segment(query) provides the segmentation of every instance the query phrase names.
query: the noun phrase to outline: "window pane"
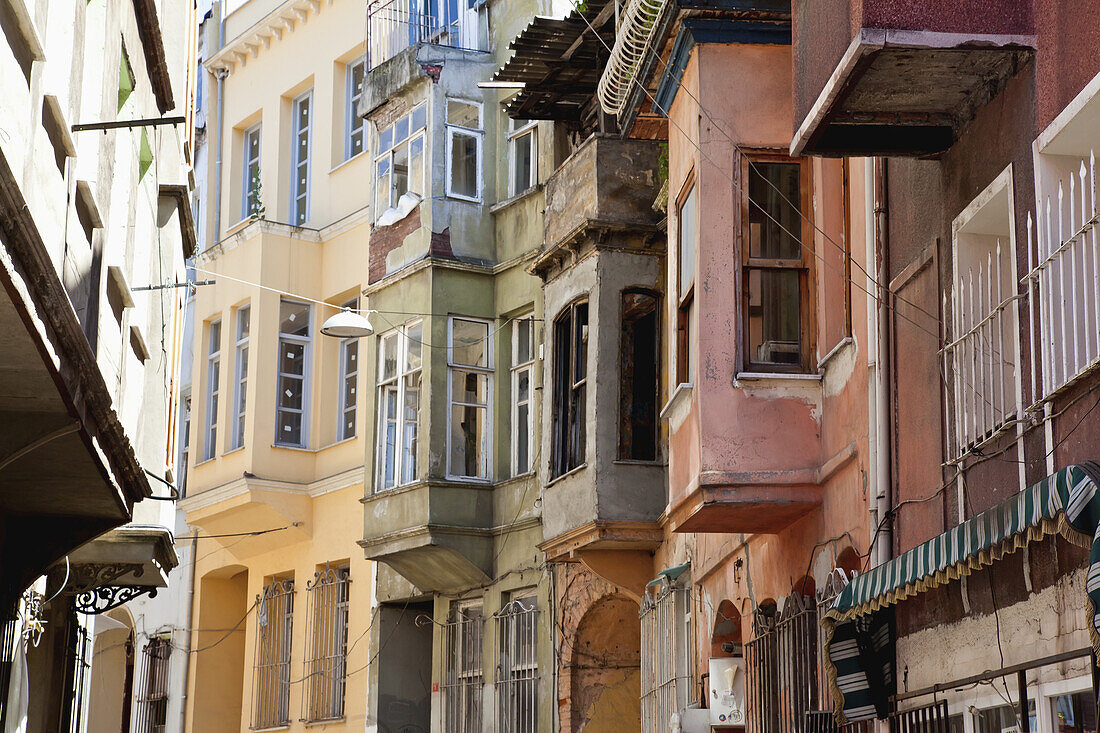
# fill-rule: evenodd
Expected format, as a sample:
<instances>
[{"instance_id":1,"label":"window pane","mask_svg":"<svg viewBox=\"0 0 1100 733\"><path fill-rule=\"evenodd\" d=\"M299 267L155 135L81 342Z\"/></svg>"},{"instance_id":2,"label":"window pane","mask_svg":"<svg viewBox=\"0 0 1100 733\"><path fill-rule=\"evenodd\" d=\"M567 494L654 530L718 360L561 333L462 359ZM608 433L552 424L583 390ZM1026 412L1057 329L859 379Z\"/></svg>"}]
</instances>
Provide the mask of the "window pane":
<instances>
[{"instance_id":1,"label":"window pane","mask_svg":"<svg viewBox=\"0 0 1100 733\"><path fill-rule=\"evenodd\" d=\"M420 135L409 142L409 155L407 179L407 190L417 193L423 197L426 190L424 184L424 138Z\"/></svg>"},{"instance_id":2,"label":"window pane","mask_svg":"<svg viewBox=\"0 0 1100 733\"><path fill-rule=\"evenodd\" d=\"M452 324L451 358L452 363L471 366L488 367L487 355L489 327L487 323L454 318Z\"/></svg>"},{"instance_id":3,"label":"window pane","mask_svg":"<svg viewBox=\"0 0 1100 733\"><path fill-rule=\"evenodd\" d=\"M519 365L532 360L532 327L533 323L532 319L528 317L515 321L516 337L516 345L514 357L514 364Z\"/></svg>"},{"instance_id":4,"label":"window pane","mask_svg":"<svg viewBox=\"0 0 1100 733\"><path fill-rule=\"evenodd\" d=\"M658 316L657 299L651 295L640 293L624 293L622 300L622 324L620 348L620 376L619 457L624 459L643 460L656 460L658 397Z\"/></svg>"},{"instance_id":5,"label":"window pane","mask_svg":"<svg viewBox=\"0 0 1100 733\"><path fill-rule=\"evenodd\" d=\"M393 128L392 126L382 131L379 136L379 146L378 153L383 153L389 151L393 145Z\"/></svg>"},{"instance_id":6,"label":"window pane","mask_svg":"<svg viewBox=\"0 0 1100 733\"><path fill-rule=\"evenodd\" d=\"M520 193L528 189L532 184L532 177L534 146L534 133L530 132L516 138L513 143L512 177L513 195Z\"/></svg>"},{"instance_id":7,"label":"window pane","mask_svg":"<svg viewBox=\"0 0 1100 733\"><path fill-rule=\"evenodd\" d=\"M280 307L280 333L285 334L305 337L309 335L310 308L309 304L283 300Z\"/></svg>"},{"instance_id":8,"label":"window pane","mask_svg":"<svg viewBox=\"0 0 1100 733\"><path fill-rule=\"evenodd\" d=\"M522 404L517 409L517 420L518 424L516 434L516 473L519 474L525 473L530 470L529 455L529 418L530 409L528 404Z\"/></svg>"},{"instance_id":9,"label":"window pane","mask_svg":"<svg viewBox=\"0 0 1100 733\"><path fill-rule=\"evenodd\" d=\"M398 120L394 127L394 142L399 143L407 139L409 132L409 126L410 120L408 115Z\"/></svg>"},{"instance_id":10,"label":"window pane","mask_svg":"<svg viewBox=\"0 0 1100 733\"><path fill-rule=\"evenodd\" d=\"M1090 692L1079 692L1051 698L1052 716L1054 733L1097 733L1097 713L1095 700Z\"/></svg>"},{"instance_id":11,"label":"window pane","mask_svg":"<svg viewBox=\"0 0 1100 733\"><path fill-rule=\"evenodd\" d=\"M457 402L464 402L482 404L487 404L488 375L479 373L456 370L452 370L452 401Z\"/></svg>"},{"instance_id":12,"label":"window pane","mask_svg":"<svg viewBox=\"0 0 1100 733\"><path fill-rule=\"evenodd\" d=\"M247 307L238 308L237 327L237 341L249 338L250 320L250 309Z\"/></svg>"},{"instance_id":13,"label":"window pane","mask_svg":"<svg viewBox=\"0 0 1100 733\"><path fill-rule=\"evenodd\" d=\"M396 205L399 198L408 190L409 174L409 145L407 143L399 145L394 151L393 160L393 177L392 181L393 199L393 205Z\"/></svg>"},{"instance_id":14,"label":"window pane","mask_svg":"<svg viewBox=\"0 0 1100 733\"><path fill-rule=\"evenodd\" d=\"M455 100L448 100L447 115L447 124L458 125L473 129L480 129L480 122L479 124L480 112L478 106L474 104Z\"/></svg>"},{"instance_id":15,"label":"window pane","mask_svg":"<svg viewBox=\"0 0 1100 733\"><path fill-rule=\"evenodd\" d=\"M277 428L278 442L296 445L302 444L302 413L279 411L277 418L278 422Z\"/></svg>"},{"instance_id":16,"label":"window pane","mask_svg":"<svg viewBox=\"0 0 1100 733\"><path fill-rule=\"evenodd\" d=\"M482 463L484 445L485 419L485 408L456 405L452 407L451 420L450 452L449 471L451 475L478 477L483 477Z\"/></svg>"},{"instance_id":17,"label":"window pane","mask_svg":"<svg viewBox=\"0 0 1100 733\"><path fill-rule=\"evenodd\" d=\"M407 336L406 371L412 371L421 368L422 363L423 331L423 323L418 323L408 327Z\"/></svg>"},{"instance_id":18,"label":"window pane","mask_svg":"<svg viewBox=\"0 0 1100 733\"><path fill-rule=\"evenodd\" d=\"M697 244L697 231L695 197L695 190L693 186L680 208L678 216L679 292L681 296L686 293L694 279L694 275Z\"/></svg>"},{"instance_id":19,"label":"window pane","mask_svg":"<svg viewBox=\"0 0 1100 733\"><path fill-rule=\"evenodd\" d=\"M574 343L573 348L574 358L574 381L578 382L584 379L586 375L587 361L588 317L588 307L587 303L576 305L575 312Z\"/></svg>"},{"instance_id":20,"label":"window pane","mask_svg":"<svg viewBox=\"0 0 1100 733\"><path fill-rule=\"evenodd\" d=\"M280 348L279 371L284 374L300 376L304 374L305 343L294 342L283 340L280 343Z\"/></svg>"},{"instance_id":21,"label":"window pane","mask_svg":"<svg viewBox=\"0 0 1100 733\"><path fill-rule=\"evenodd\" d=\"M379 381L385 381L391 379L396 376L397 370L397 354L398 338L396 333L392 333L383 337L381 341L380 352L380 362L381 364Z\"/></svg>"},{"instance_id":22,"label":"window pane","mask_svg":"<svg viewBox=\"0 0 1100 733\"><path fill-rule=\"evenodd\" d=\"M220 349L220 343L221 321L210 323L209 330L209 354L217 353Z\"/></svg>"},{"instance_id":23,"label":"window pane","mask_svg":"<svg viewBox=\"0 0 1100 733\"><path fill-rule=\"evenodd\" d=\"M800 277L798 271L750 269L748 273L748 300L749 360L756 362L795 365L800 364Z\"/></svg>"},{"instance_id":24,"label":"window pane","mask_svg":"<svg viewBox=\"0 0 1100 733\"><path fill-rule=\"evenodd\" d=\"M426 127L426 106L422 104L413 110L411 114L411 131L414 132Z\"/></svg>"},{"instance_id":25,"label":"window pane","mask_svg":"<svg viewBox=\"0 0 1100 733\"><path fill-rule=\"evenodd\" d=\"M403 416L402 441L402 483L408 483L415 480L418 475L416 461L419 410L419 396L420 376L418 373L405 377L405 392Z\"/></svg>"},{"instance_id":26,"label":"window pane","mask_svg":"<svg viewBox=\"0 0 1100 733\"><path fill-rule=\"evenodd\" d=\"M471 198L476 198L478 193L477 178L477 136L459 132L453 132L451 137L452 143L451 166L451 193Z\"/></svg>"},{"instance_id":27,"label":"window pane","mask_svg":"<svg viewBox=\"0 0 1100 733\"><path fill-rule=\"evenodd\" d=\"M282 377L279 381L279 386L278 403L279 407L292 410L301 410L303 401L303 383L300 378L290 377Z\"/></svg>"},{"instance_id":28,"label":"window pane","mask_svg":"<svg viewBox=\"0 0 1100 733\"><path fill-rule=\"evenodd\" d=\"M397 423L397 397L398 391L396 386L388 386L380 389L381 421L380 429L382 441L380 461L381 487L386 488L394 486L396 465L398 428Z\"/></svg>"},{"instance_id":29,"label":"window pane","mask_svg":"<svg viewBox=\"0 0 1100 733\"><path fill-rule=\"evenodd\" d=\"M379 172L384 167L387 173L379 173L376 183L375 198L375 216L378 216L385 211L390 208L390 189L391 179L388 172L389 168L389 161L387 157L384 166L380 163L379 166Z\"/></svg>"},{"instance_id":30,"label":"window pane","mask_svg":"<svg viewBox=\"0 0 1100 733\"><path fill-rule=\"evenodd\" d=\"M800 200L800 166L796 163L775 163L755 162L749 168L749 257L775 259L801 259L801 246L798 240L801 230L799 210Z\"/></svg>"}]
</instances>

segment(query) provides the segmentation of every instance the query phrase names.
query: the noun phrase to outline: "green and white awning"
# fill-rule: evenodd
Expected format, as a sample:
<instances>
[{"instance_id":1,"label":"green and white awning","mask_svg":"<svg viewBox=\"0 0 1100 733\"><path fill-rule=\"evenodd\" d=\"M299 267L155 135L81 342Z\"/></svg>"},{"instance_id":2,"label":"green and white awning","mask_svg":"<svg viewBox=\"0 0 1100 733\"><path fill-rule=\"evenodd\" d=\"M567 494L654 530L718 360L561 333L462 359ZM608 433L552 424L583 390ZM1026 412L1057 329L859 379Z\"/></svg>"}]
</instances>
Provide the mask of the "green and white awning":
<instances>
[{"instance_id":1,"label":"green and white awning","mask_svg":"<svg viewBox=\"0 0 1100 733\"><path fill-rule=\"evenodd\" d=\"M1007 501L988 510L852 580L838 596L822 622L827 631L826 651L835 707L847 721L871 718L875 712L868 702L868 661L866 641L862 643L862 653L856 652L857 623L916 594L967 575L1028 544L1058 533L1077 544L1091 547L1086 587L1094 620L1089 629L1093 648L1100 650L1099 618L1094 612L1100 605L1100 491L1100 464L1088 463L1067 467L1024 490Z\"/></svg>"}]
</instances>

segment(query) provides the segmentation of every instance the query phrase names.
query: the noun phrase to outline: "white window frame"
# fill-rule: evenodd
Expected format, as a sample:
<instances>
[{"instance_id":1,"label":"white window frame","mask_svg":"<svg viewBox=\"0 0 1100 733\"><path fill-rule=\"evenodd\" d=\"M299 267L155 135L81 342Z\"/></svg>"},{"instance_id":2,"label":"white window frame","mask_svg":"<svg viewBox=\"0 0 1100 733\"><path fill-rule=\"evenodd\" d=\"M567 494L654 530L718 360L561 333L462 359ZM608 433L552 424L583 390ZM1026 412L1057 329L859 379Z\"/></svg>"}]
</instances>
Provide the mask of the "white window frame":
<instances>
[{"instance_id":1,"label":"white window frame","mask_svg":"<svg viewBox=\"0 0 1100 733\"><path fill-rule=\"evenodd\" d=\"M292 110L292 136L290 192L290 205L291 223L295 226L301 226L310 220L311 182L312 174L312 141L313 121L315 109L313 102L313 90L311 89L293 99ZM298 182L303 163L305 167L305 189L303 193L298 187L303 184ZM301 108L303 104L307 105L305 125L301 125ZM303 136L306 142L305 151L305 159L303 162L300 142Z\"/></svg>"},{"instance_id":2,"label":"white window frame","mask_svg":"<svg viewBox=\"0 0 1100 733\"><path fill-rule=\"evenodd\" d=\"M306 337L283 333L281 329L281 312L279 317L278 350L276 354L276 398L275 445L283 447L305 448L309 446L310 400L311 392L311 371L314 309L312 304L284 297L280 302L280 312L282 302L290 302L306 306L308 314L307 333ZM278 416L280 412L298 412L293 408L284 408L279 405L279 395L282 389L283 376L294 379L302 378L301 437L300 442L296 443L284 440L279 433L279 421ZM284 343L304 344L303 355L302 375L283 373L279 367Z\"/></svg>"},{"instance_id":3,"label":"white window frame","mask_svg":"<svg viewBox=\"0 0 1100 733\"><path fill-rule=\"evenodd\" d=\"M509 197L517 196L535 187L538 182L538 125L537 120L527 120L525 125L518 128L514 126L515 120L509 117L507 134L508 188ZM515 179L515 161L520 138L531 136L531 168L530 179L523 185Z\"/></svg>"},{"instance_id":4,"label":"white window frame","mask_svg":"<svg viewBox=\"0 0 1100 733\"><path fill-rule=\"evenodd\" d=\"M511 474L515 476L532 472L535 468L534 453L534 366L536 358L535 347L535 322L531 314L526 314L512 321L511 411L510 430L511 441ZM520 333L519 324L524 321L529 324L529 360L520 363ZM527 452L527 466L521 470L519 466L519 448L522 434L526 434ZM519 381L525 373L528 380L528 396L526 402L521 402L519 398ZM527 405L527 414L526 425L520 426L519 409L523 403Z\"/></svg>"},{"instance_id":5,"label":"white window frame","mask_svg":"<svg viewBox=\"0 0 1100 733\"><path fill-rule=\"evenodd\" d=\"M654 733L664 729L671 713L683 708L690 702L692 692L691 665L692 636L691 631L691 583L679 577L674 584L663 583L658 588L656 598L645 594L640 615L641 631L641 733ZM670 645L660 650L662 644Z\"/></svg>"},{"instance_id":6,"label":"white window frame","mask_svg":"<svg viewBox=\"0 0 1100 733\"><path fill-rule=\"evenodd\" d=\"M407 378L413 375L422 375L424 351L423 343L418 343L422 358L416 368L408 368L410 332L419 325L422 338L425 324L422 319L416 319L378 336L376 370L377 418L375 491L386 491L419 481L419 473L416 454L420 439L420 414L423 392L423 384L418 382L417 412L412 450L404 444L406 436L404 414ZM386 427L387 419L385 394L386 390L395 390L396 406L393 481L390 485L385 485L386 461ZM389 338L396 338L396 366L392 377L384 378L384 341ZM405 466L404 455L410 451L412 466Z\"/></svg>"},{"instance_id":7,"label":"white window frame","mask_svg":"<svg viewBox=\"0 0 1100 733\"><path fill-rule=\"evenodd\" d=\"M450 198L475 203L481 203L483 196L484 131L484 111L482 103L471 100L456 98L445 99L444 120L448 119L449 105L451 101L475 106L478 110L478 128L471 128L446 122L447 143L446 152L446 195ZM476 196L472 197L456 192L452 189L452 169L454 137L459 134L474 137L476 141Z\"/></svg>"},{"instance_id":8,"label":"white window frame","mask_svg":"<svg viewBox=\"0 0 1100 733\"><path fill-rule=\"evenodd\" d=\"M359 358L360 354L359 343L359 337L342 339L339 343L339 422L337 428L337 441L352 439L357 435L358 413L358 394ZM358 310L359 302L357 298L344 304L341 308L354 311ZM348 351L354 347L355 353L353 369L348 369ZM350 403L348 399L348 389L349 381L352 385ZM348 428L348 418L350 412L352 425Z\"/></svg>"},{"instance_id":9,"label":"white window frame","mask_svg":"<svg viewBox=\"0 0 1100 733\"><path fill-rule=\"evenodd\" d=\"M244 446L244 421L246 417L247 403L247 374L249 350L250 316L250 305L245 305L236 309L235 324L234 383L235 381L233 411L234 409L233 433L231 437L231 450L239 449ZM248 329L242 337L242 316L248 323Z\"/></svg>"},{"instance_id":10,"label":"white window frame","mask_svg":"<svg viewBox=\"0 0 1100 733\"><path fill-rule=\"evenodd\" d=\"M181 427L179 457L179 463L177 481L181 498L186 495L186 488L188 472L192 405L192 395L189 388L181 397Z\"/></svg>"},{"instance_id":11,"label":"white window frame","mask_svg":"<svg viewBox=\"0 0 1100 733\"><path fill-rule=\"evenodd\" d=\"M494 332L492 320L463 316L449 316L447 328L447 409L445 421L447 426L446 453L446 477L450 480L485 482L491 482L493 474L493 379L494 373L493 356ZM485 410L485 428L483 440L481 467L484 476L469 476L452 471L451 462L453 436L451 430L451 422L453 409L456 405ZM482 367L454 362L454 325L456 321L467 321L485 325L487 334L485 344L486 365ZM471 372L486 376L486 403L482 405L475 403L455 402L453 392L453 373L457 372Z\"/></svg>"},{"instance_id":12,"label":"white window frame","mask_svg":"<svg viewBox=\"0 0 1100 733\"><path fill-rule=\"evenodd\" d=\"M394 159L396 151L403 145L408 145L410 164L412 158L411 151L413 142L419 139L422 147L421 156L421 186L425 191L414 193L426 199L430 183L429 179L430 167L427 157L427 107L425 103L420 103L412 108L403 116L384 128L375 127L376 153L373 159L372 177L375 195L372 200L375 210L373 214L375 221L388 209L396 207L400 196L395 196L394 181ZM389 162L387 208L378 207L378 195L377 188L380 184L377 165L384 160ZM387 131L392 130L396 133L397 124L406 117L409 121L409 132L407 137L395 144L392 133L390 145L386 148L382 149L382 136ZM415 115L422 110L424 126L413 128Z\"/></svg>"},{"instance_id":13,"label":"white window frame","mask_svg":"<svg viewBox=\"0 0 1100 733\"><path fill-rule=\"evenodd\" d=\"M250 197L252 182L250 174L251 166L255 164L258 176L260 169L260 163L262 156L262 123L257 123L244 130L243 134L242 159L242 168L241 172L242 182L241 221L246 220L251 216ZM249 155L250 145L250 139L253 135L257 135L257 153L254 159Z\"/></svg>"},{"instance_id":14,"label":"white window frame","mask_svg":"<svg viewBox=\"0 0 1100 733\"><path fill-rule=\"evenodd\" d=\"M366 81L367 72L365 55L361 55L347 64L345 68L345 93L346 105L345 114L344 157L345 161L367 152L367 127L365 119L357 114L358 104L362 97L363 92L362 88ZM362 80L358 89L354 89L354 71L357 66L363 67ZM358 153L354 152L354 138L357 133L361 136L361 148Z\"/></svg>"},{"instance_id":15,"label":"white window frame","mask_svg":"<svg viewBox=\"0 0 1100 733\"><path fill-rule=\"evenodd\" d=\"M220 397L220 383L221 371L220 367L222 326L221 317L210 321L207 327L207 341L208 345L207 360L207 392L206 401L203 460L210 460L216 457L217 449L218 415ZM214 332L217 328L216 339Z\"/></svg>"}]
</instances>

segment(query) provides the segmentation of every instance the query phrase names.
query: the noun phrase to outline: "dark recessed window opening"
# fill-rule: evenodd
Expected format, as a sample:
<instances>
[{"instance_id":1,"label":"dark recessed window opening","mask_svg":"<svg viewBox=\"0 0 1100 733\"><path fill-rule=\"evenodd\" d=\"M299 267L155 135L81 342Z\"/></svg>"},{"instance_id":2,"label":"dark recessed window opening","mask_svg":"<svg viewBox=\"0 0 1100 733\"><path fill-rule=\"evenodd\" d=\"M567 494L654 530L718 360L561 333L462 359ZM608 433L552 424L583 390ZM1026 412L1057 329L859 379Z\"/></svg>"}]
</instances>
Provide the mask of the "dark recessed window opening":
<instances>
[{"instance_id":1,"label":"dark recessed window opening","mask_svg":"<svg viewBox=\"0 0 1100 733\"><path fill-rule=\"evenodd\" d=\"M554 478L582 465L585 459L585 402L588 330L588 302L580 302L568 307L554 323L554 396L553 433L551 473Z\"/></svg>"},{"instance_id":2,"label":"dark recessed window opening","mask_svg":"<svg viewBox=\"0 0 1100 733\"><path fill-rule=\"evenodd\" d=\"M659 369L658 330L658 300L656 296L643 292L624 292L622 298L622 311L620 353L620 391L619 458L631 460L657 460L657 447Z\"/></svg>"}]
</instances>

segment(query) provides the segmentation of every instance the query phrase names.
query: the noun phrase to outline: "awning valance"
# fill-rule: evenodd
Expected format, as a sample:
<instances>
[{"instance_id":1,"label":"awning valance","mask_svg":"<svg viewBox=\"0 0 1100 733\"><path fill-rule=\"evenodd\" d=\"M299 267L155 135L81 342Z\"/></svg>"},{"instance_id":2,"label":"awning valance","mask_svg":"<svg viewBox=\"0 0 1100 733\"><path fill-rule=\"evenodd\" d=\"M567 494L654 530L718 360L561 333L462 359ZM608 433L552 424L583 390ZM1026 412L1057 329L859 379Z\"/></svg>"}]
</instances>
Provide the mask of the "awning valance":
<instances>
[{"instance_id":1,"label":"awning valance","mask_svg":"<svg viewBox=\"0 0 1100 733\"><path fill-rule=\"evenodd\" d=\"M1100 650L1100 637L1096 625L1095 609L1100 605L1100 538L1096 537L1100 521L1100 465L1092 462L1067 467L1022 491L1004 503L991 508L944 533L853 579L838 596L822 621L827 630L826 652L835 708L847 721L873 718L874 710L868 708L863 692L869 688L866 658L856 650L855 643L841 644L840 639L857 639L856 623L866 625L868 618L912 596L969 574L1030 543L1058 533L1079 545L1091 546L1087 591L1091 618L1090 635L1093 648Z\"/></svg>"}]
</instances>

